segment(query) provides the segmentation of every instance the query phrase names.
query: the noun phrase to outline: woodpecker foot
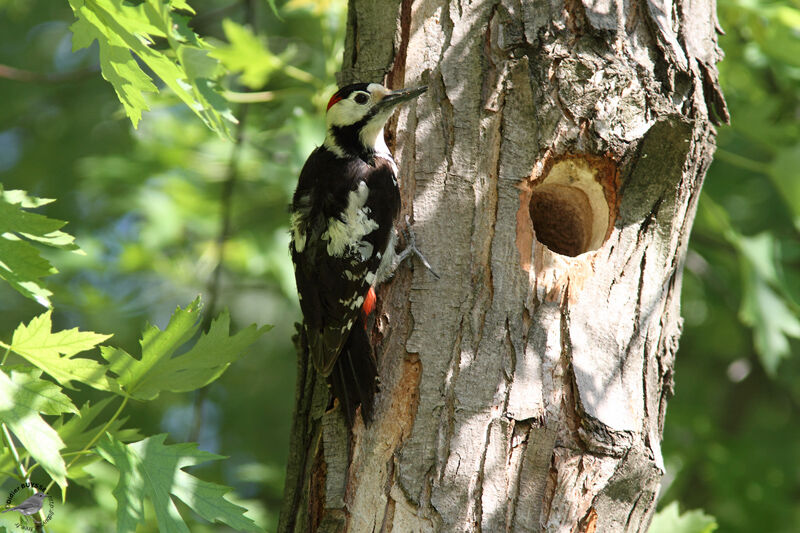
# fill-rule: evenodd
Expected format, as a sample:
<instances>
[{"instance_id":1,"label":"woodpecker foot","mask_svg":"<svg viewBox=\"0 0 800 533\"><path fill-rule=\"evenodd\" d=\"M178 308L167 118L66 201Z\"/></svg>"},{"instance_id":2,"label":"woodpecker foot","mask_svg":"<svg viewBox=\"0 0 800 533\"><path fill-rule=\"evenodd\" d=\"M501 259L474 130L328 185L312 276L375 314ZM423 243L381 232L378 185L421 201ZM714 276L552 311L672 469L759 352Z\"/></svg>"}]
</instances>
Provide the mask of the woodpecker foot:
<instances>
[{"instance_id":1,"label":"woodpecker foot","mask_svg":"<svg viewBox=\"0 0 800 533\"><path fill-rule=\"evenodd\" d=\"M440 277L434 270L426 258L417 247L414 233L410 228L409 215L405 216L406 227L402 231L406 241L406 246L403 251L397 255L395 264L398 266L406 259L413 254L421 261L426 268L436 279L440 279Z\"/></svg>"}]
</instances>

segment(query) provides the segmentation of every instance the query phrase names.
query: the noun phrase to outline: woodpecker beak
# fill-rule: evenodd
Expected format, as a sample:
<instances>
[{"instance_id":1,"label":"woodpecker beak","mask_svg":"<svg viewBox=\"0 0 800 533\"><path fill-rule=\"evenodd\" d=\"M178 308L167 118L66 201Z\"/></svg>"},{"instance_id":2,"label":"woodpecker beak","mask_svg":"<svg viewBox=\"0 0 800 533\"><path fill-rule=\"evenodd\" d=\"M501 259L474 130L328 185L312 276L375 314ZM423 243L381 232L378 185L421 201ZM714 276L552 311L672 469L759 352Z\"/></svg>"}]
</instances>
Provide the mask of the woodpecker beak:
<instances>
[{"instance_id":1,"label":"woodpecker beak","mask_svg":"<svg viewBox=\"0 0 800 533\"><path fill-rule=\"evenodd\" d=\"M392 108L400 104L413 99L421 95L427 90L427 86L420 86L422 87L400 89L389 92L376 104L381 108Z\"/></svg>"}]
</instances>

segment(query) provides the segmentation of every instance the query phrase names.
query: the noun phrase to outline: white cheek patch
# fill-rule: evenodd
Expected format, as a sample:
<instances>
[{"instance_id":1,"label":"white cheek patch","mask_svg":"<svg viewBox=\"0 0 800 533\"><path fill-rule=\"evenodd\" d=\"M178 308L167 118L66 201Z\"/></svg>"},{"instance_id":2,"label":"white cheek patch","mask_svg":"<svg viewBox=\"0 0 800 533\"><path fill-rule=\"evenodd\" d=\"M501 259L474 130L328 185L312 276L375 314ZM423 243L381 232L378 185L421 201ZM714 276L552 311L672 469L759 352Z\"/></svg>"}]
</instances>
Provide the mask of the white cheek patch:
<instances>
[{"instance_id":1,"label":"white cheek patch","mask_svg":"<svg viewBox=\"0 0 800 533\"><path fill-rule=\"evenodd\" d=\"M377 101L383 98L388 92L385 87L380 84L376 83L372 83L367 86L367 90L372 96L373 101Z\"/></svg>"},{"instance_id":2,"label":"white cheek patch","mask_svg":"<svg viewBox=\"0 0 800 533\"><path fill-rule=\"evenodd\" d=\"M366 114L370 107L369 105L360 105L350 99L345 99L338 102L327 111L326 118L328 129L333 125L340 126L346 126L359 121Z\"/></svg>"}]
</instances>

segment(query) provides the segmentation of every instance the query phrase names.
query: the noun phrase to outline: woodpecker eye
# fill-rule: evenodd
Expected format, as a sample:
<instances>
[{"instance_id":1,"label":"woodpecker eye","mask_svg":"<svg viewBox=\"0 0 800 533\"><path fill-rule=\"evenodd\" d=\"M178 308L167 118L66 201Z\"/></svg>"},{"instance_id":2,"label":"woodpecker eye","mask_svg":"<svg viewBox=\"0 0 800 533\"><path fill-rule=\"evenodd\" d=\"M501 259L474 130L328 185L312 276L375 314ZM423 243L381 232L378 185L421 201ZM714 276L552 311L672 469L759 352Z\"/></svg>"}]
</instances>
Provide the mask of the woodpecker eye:
<instances>
[{"instance_id":1,"label":"woodpecker eye","mask_svg":"<svg viewBox=\"0 0 800 533\"><path fill-rule=\"evenodd\" d=\"M359 93L355 95L354 100L357 103L361 105L365 104L368 102L369 98L365 93Z\"/></svg>"}]
</instances>

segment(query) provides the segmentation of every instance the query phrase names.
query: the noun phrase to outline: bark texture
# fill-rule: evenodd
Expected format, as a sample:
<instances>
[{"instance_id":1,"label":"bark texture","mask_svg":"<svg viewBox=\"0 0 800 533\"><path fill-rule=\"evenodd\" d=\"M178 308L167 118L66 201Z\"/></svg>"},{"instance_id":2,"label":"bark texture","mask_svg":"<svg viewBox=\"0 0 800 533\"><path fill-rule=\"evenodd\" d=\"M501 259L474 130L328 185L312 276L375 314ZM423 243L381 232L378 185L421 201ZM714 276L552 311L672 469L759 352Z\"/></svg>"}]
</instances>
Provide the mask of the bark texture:
<instances>
[{"instance_id":1,"label":"bark texture","mask_svg":"<svg viewBox=\"0 0 800 533\"><path fill-rule=\"evenodd\" d=\"M714 124L728 119L717 81L717 23L713 0L547 0L543 1L351 0L341 83L378 80L393 88L426 83L431 88L417 103L401 111L386 132L400 166L405 210L411 217L419 245L442 277L437 281L422 268L404 269L379 294L378 317L373 331L381 379L373 426L348 433L338 411L326 412L326 388L303 356L298 363L297 409L280 531L422 532L427 531L515 531L582 532L645 531L651 519L664 467L660 444L681 325L679 302L683 263L700 188L714 149Z\"/></svg>"}]
</instances>

